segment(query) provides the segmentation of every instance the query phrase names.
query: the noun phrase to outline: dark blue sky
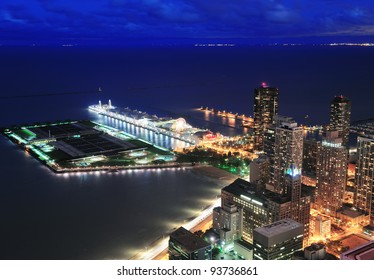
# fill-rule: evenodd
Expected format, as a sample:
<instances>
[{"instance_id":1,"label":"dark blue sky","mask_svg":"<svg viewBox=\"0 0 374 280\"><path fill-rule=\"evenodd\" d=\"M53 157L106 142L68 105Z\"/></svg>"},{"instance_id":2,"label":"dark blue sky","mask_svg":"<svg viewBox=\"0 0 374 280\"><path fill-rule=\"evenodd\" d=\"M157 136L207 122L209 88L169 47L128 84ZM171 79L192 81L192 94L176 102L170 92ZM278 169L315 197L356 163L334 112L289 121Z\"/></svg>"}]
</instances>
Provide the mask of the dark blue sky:
<instances>
[{"instance_id":1,"label":"dark blue sky","mask_svg":"<svg viewBox=\"0 0 374 280\"><path fill-rule=\"evenodd\" d=\"M250 43L305 42L373 41L374 29L374 1L370 0L313 0L307 1L295 0L143 0L0 0L0 44L59 43L86 43L91 44L120 43L131 43L135 41L146 41L172 39L212 40L216 38L225 39L238 38Z\"/></svg>"}]
</instances>

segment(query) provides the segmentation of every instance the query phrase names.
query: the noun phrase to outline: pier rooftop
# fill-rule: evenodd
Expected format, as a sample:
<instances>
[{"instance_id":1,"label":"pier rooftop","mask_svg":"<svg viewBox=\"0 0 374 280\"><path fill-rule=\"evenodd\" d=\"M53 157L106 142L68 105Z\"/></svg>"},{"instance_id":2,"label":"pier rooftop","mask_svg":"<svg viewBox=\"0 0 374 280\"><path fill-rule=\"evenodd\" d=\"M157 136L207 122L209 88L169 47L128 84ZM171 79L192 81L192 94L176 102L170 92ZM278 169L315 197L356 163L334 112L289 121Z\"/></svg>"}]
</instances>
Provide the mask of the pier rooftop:
<instances>
[{"instance_id":1,"label":"pier rooftop","mask_svg":"<svg viewBox=\"0 0 374 280\"><path fill-rule=\"evenodd\" d=\"M56 172L87 171L107 169L112 170L124 168L152 166L163 164L173 164L175 159L173 153L165 149L153 145L117 129L101 124L89 121L69 121L63 122L17 126L3 129L2 132L5 136L23 148L50 168Z\"/></svg>"}]
</instances>

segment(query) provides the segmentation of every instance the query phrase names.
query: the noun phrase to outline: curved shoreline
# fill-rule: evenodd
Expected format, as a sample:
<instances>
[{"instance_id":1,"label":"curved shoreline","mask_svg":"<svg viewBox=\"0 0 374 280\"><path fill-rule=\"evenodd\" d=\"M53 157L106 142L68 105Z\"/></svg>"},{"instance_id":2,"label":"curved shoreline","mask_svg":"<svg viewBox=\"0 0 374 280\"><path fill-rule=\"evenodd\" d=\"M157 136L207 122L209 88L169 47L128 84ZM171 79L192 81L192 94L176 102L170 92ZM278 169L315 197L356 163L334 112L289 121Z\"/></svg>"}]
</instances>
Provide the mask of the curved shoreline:
<instances>
[{"instance_id":1,"label":"curved shoreline","mask_svg":"<svg viewBox=\"0 0 374 280\"><path fill-rule=\"evenodd\" d=\"M167 252L169 236L176 228L174 228L167 232L162 236L160 236L153 241L148 245L146 250L142 249L128 260L149 260L164 259ZM212 214L213 208L221 205L221 197L214 199L211 204L202 210L199 215L191 219L191 220L184 224L178 225L185 227L187 230L194 231L198 230L200 227L205 226L212 222ZM200 175L208 177L213 178L222 182L222 187L226 186L238 177L224 170L211 166L198 165L194 168Z\"/></svg>"}]
</instances>

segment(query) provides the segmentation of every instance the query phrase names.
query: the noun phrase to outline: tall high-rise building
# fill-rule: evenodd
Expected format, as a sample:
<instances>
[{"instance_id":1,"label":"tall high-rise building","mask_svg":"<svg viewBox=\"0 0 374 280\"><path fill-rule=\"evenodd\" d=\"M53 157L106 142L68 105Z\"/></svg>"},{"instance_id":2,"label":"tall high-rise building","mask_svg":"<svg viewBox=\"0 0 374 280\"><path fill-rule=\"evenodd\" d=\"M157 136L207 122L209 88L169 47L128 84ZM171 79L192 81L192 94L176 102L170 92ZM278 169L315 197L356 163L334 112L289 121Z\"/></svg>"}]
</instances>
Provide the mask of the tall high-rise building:
<instances>
[{"instance_id":1,"label":"tall high-rise building","mask_svg":"<svg viewBox=\"0 0 374 280\"><path fill-rule=\"evenodd\" d=\"M267 129L265 136L264 151L269 160L269 179L267 187L279 195L268 196L268 207L274 221L284 218L291 218L303 224L304 226L304 241L307 242L309 235L310 201L310 196L301 195L301 173L303 161L303 129L297 125L293 118L277 115L274 120L273 125Z\"/></svg>"},{"instance_id":2,"label":"tall high-rise building","mask_svg":"<svg viewBox=\"0 0 374 280\"><path fill-rule=\"evenodd\" d=\"M268 183L273 186L274 186L275 175L274 171L275 161L275 142L276 128L282 125L282 123L293 123L294 121L293 117L289 117L278 115L277 114L274 118L273 124L267 129L266 130L264 134L264 153L267 157L269 162L269 170Z\"/></svg>"},{"instance_id":3,"label":"tall high-rise building","mask_svg":"<svg viewBox=\"0 0 374 280\"><path fill-rule=\"evenodd\" d=\"M342 138L343 144L344 146L348 147L349 139L350 126L351 112L351 102L348 98L341 95L342 96L337 96L333 99L331 103L330 120L330 130L339 132L339 137Z\"/></svg>"},{"instance_id":4,"label":"tall high-rise building","mask_svg":"<svg viewBox=\"0 0 374 280\"><path fill-rule=\"evenodd\" d=\"M274 186L274 162L275 158L274 154L275 144L275 134L276 130L275 125L273 125L267 129L264 134L264 154L267 156L269 165L269 169L268 180L266 183L268 183L273 186Z\"/></svg>"},{"instance_id":5,"label":"tall high-rise building","mask_svg":"<svg viewBox=\"0 0 374 280\"><path fill-rule=\"evenodd\" d=\"M293 122L286 122L282 122L277 125L275 133L274 154L274 188L276 192L287 195L287 189L285 186L285 177L287 169L291 163L292 163L297 170L302 170L303 140L303 128L298 126L296 122L292 121Z\"/></svg>"},{"instance_id":6,"label":"tall high-rise building","mask_svg":"<svg viewBox=\"0 0 374 280\"><path fill-rule=\"evenodd\" d=\"M299 214L300 207L301 193L301 169L298 169L292 162L286 172L285 179L285 186L287 189L286 193L289 198L290 198L291 204L291 218L297 221L300 219Z\"/></svg>"},{"instance_id":7,"label":"tall high-rise building","mask_svg":"<svg viewBox=\"0 0 374 280\"><path fill-rule=\"evenodd\" d=\"M263 155L255 159L249 164L250 172L249 180L251 183L255 183L258 187L260 189L265 189L266 187L266 183L268 183L269 179L269 160L267 156Z\"/></svg>"},{"instance_id":8,"label":"tall high-rise building","mask_svg":"<svg viewBox=\"0 0 374 280\"><path fill-rule=\"evenodd\" d=\"M302 167L303 173L313 175L311 176L316 176L317 164L317 158L318 150L320 142L315 140L316 139L304 139L303 146L303 163Z\"/></svg>"},{"instance_id":9,"label":"tall high-rise building","mask_svg":"<svg viewBox=\"0 0 374 280\"><path fill-rule=\"evenodd\" d=\"M290 203L290 213L288 217L302 224L304 228L304 232L303 233L305 246L309 238L310 216L310 196L302 196L301 187L301 170L292 162L287 169L285 173L285 188L287 189L286 194Z\"/></svg>"},{"instance_id":10,"label":"tall high-rise building","mask_svg":"<svg viewBox=\"0 0 374 280\"><path fill-rule=\"evenodd\" d=\"M357 190L354 204L357 209L361 210L370 215L370 225L373 230L374 228L374 138L364 137L358 137L357 148L358 160L356 164L355 182Z\"/></svg>"},{"instance_id":11,"label":"tall high-rise building","mask_svg":"<svg viewBox=\"0 0 374 280\"><path fill-rule=\"evenodd\" d=\"M254 90L254 146L256 150L263 150L264 134L266 129L270 127L274 120L274 118L278 113L278 96L279 92L277 88L269 87L266 83L262 83L262 85Z\"/></svg>"},{"instance_id":12,"label":"tall high-rise building","mask_svg":"<svg viewBox=\"0 0 374 280\"><path fill-rule=\"evenodd\" d=\"M295 252L303 250L303 225L291 219L287 218L288 219L283 219L272 224L262 227L254 229L253 255L255 260L291 260Z\"/></svg>"},{"instance_id":13,"label":"tall high-rise building","mask_svg":"<svg viewBox=\"0 0 374 280\"><path fill-rule=\"evenodd\" d=\"M316 185L317 161L317 156L319 152L319 150L321 146L321 141L318 141L314 139L304 139L303 144L303 153L302 176L302 183L308 186L312 186L315 187Z\"/></svg>"},{"instance_id":14,"label":"tall high-rise building","mask_svg":"<svg viewBox=\"0 0 374 280\"><path fill-rule=\"evenodd\" d=\"M347 166L348 152L346 147L342 145L342 140L339 136L338 131L328 131L325 139L323 140L317 156L317 181L315 195L315 204L319 210L328 214L334 214L341 208L343 201L345 189L347 172Z\"/></svg>"}]
</instances>

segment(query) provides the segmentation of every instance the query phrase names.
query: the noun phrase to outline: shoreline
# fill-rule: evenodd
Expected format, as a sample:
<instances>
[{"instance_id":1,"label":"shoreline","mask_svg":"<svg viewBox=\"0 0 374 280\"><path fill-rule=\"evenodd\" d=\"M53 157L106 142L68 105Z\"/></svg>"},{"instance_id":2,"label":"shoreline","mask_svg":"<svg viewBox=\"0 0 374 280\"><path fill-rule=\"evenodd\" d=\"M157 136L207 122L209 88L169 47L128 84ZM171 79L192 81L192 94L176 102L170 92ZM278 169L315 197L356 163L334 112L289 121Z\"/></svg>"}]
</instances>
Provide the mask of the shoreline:
<instances>
[{"instance_id":1,"label":"shoreline","mask_svg":"<svg viewBox=\"0 0 374 280\"><path fill-rule=\"evenodd\" d=\"M168 247L169 235L177 228L174 228L167 232L162 236L160 236L153 241L154 242L149 243L146 250L142 249L132 256L129 260L165 260L167 255ZM219 195L212 203L201 211L198 216L193 217L190 221L188 221L180 226L184 227L192 232L196 231L200 229L205 230L211 226L213 217L212 209L216 207L221 205L221 199ZM220 169L216 167L205 165L197 165L199 166L194 166L193 171L197 173L202 176L217 180L222 183L223 187L231 183L239 177L224 170Z\"/></svg>"}]
</instances>

